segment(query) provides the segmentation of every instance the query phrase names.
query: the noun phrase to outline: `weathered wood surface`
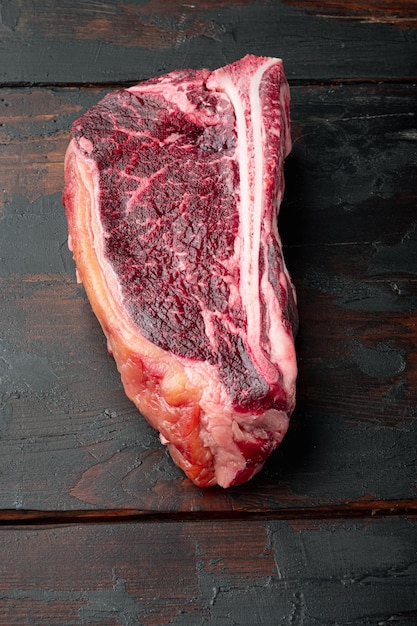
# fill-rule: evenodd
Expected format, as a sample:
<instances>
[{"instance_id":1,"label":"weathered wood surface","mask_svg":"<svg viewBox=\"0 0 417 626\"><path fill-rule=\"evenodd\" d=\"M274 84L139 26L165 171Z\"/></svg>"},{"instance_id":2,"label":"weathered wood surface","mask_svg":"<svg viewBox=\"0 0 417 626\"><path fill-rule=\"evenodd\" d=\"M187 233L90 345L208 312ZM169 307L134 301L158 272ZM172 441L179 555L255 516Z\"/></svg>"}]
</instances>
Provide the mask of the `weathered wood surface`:
<instances>
[{"instance_id":1,"label":"weathered wood surface","mask_svg":"<svg viewBox=\"0 0 417 626\"><path fill-rule=\"evenodd\" d=\"M52 0L12 0L2 3L0 31L0 81L4 84L31 84L106 83L133 82L180 67L217 67L233 61L247 52L284 57L288 78L307 82L350 78L373 79L411 78L416 76L416 13L414 0L374 2L324 2L288 0L284 2L239 0L197 0L190 2L151 0L147 2L110 0L102 3L83 0L56 2Z\"/></svg>"},{"instance_id":2,"label":"weathered wood surface","mask_svg":"<svg viewBox=\"0 0 417 626\"><path fill-rule=\"evenodd\" d=\"M0 624L94 624L198 626L275 626L416 624L417 620L416 450L417 446L417 11L413 0L369 0L197 1L188 3L130 0L119 2L9 0L0 3L0 548ZM286 194L280 221L286 256L298 293L301 324L297 344L299 363L298 402L289 434L259 476L245 486L228 490L195 488L173 464L157 437L125 397L116 369L81 286L76 284L61 199L64 154L72 121L112 88L180 67L217 67L249 53L281 55L291 84L293 151L286 164Z\"/></svg>"},{"instance_id":3,"label":"weathered wood surface","mask_svg":"<svg viewBox=\"0 0 417 626\"><path fill-rule=\"evenodd\" d=\"M297 287L301 324L298 340L299 367L298 402L290 433L263 473L248 485L235 490L205 492L192 486L173 465L156 436L125 397L113 362L107 353L104 338L86 300L83 288L76 284L73 263L66 244L67 232L61 201L63 158L71 121L103 93L92 90L2 90L0 98L0 163L3 185L0 274L2 278L0 325L8 331L2 336L0 368L2 454L0 506L45 509L127 507L159 511L186 510L190 505L201 510L264 509L337 503L361 499L409 499L416 495L417 338L415 329L417 294L415 203L417 192L414 107L417 89L409 85L369 86L299 87L292 90L294 150L286 165L287 192L282 211L282 229L288 262Z\"/></svg>"},{"instance_id":4,"label":"weathered wood surface","mask_svg":"<svg viewBox=\"0 0 417 626\"><path fill-rule=\"evenodd\" d=\"M407 518L361 522L251 522L197 522L188 524L100 525L67 526L24 529L6 528L0 535L1 554L0 575L0 623L12 626L46 623L51 626L105 625L144 626L210 626L214 625L283 626L337 624L353 626L414 625L417 619L417 597L415 591L417 568L416 548L417 530L416 521Z\"/></svg>"}]
</instances>

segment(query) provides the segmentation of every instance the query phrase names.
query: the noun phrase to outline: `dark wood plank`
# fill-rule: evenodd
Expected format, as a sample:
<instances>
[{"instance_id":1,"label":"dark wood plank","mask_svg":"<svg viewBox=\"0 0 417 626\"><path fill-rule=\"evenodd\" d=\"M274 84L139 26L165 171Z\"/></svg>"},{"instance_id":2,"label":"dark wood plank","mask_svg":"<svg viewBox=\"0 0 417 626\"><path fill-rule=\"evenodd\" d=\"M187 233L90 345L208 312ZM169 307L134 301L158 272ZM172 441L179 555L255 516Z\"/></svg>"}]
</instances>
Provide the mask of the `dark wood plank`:
<instances>
[{"instance_id":1,"label":"dark wood plank","mask_svg":"<svg viewBox=\"0 0 417 626\"><path fill-rule=\"evenodd\" d=\"M305 506L295 505L296 506L266 507L261 499L258 506L254 505L250 506L241 498L240 502L235 501L232 508L198 508L193 506L167 510L156 510L132 508L103 508L52 510L26 509L17 508L9 509L0 508L0 527L15 527L53 524L58 525L63 524L142 523L177 522L184 523L191 522L239 521L247 523L262 520L276 521L281 520L295 522L317 520L331 521L340 520L356 520L401 517L417 518L417 499L389 500L360 500L318 505L309 504ZM212 497L212 504L217 501Z\"/></svg>"},{"instance_id":2,"label":"dark wood plank","mask_svg":"<svg viewBox=\"0 0 417 626\"><path fill-rule=\"evenodd\" d=\"M218 67L250 53L283 57L289 79L311 81L360 78L384 79L416 77L416 10L411 2L386 1L382 4L377 2L321 3L235 0L231 2L198 0L189 4L156 0L144 3L131 0L123 3L113 0L104 3L81 0L57 3L50 0L10 0L2 6L0 49L0 84L134 82L180 67Z\"/></svg>"},{"instance_id":3,"label":"dark wood plank","mask_svg":"<svg viewBox=\"0 0 417 626\"><path fill-rule=\"evenodd\" d=\"M404 519L359 522L254 522L248 525L237 522L96 525L1 529L0 540L2 554L0 596L0 620L9 626L22 626L33 623L66 626L90 624L159 626L163 624L182 626L233 624L241 626L257 626L324 624L348 624L354 626L390 624L415 624L417 616L417 527L415 521Z\"/></svg>"},{"instance_id":4,"label":"dark wood plank","mask_svg":"<svg viewBox=\"0 0 417 626\"><path fill-rule=\"evenodd\" d=\"M36 509L131 508L149 511L262 511L354 501L411 499L416 497L417 336L416 331L417 282L415 212L417 189L415 85L294 87L292 109L294 148L286 169L287 190L281 220L286 256L298 290L301 323L297 346L299 359L298 404L289 435L262 473L247 486L229 491L211 490L204 492L192 486L173 465L156 436L125 397L113 362L107 353L104 338L80 286L76 284L73 263L66 245L67 231L61 200L63 158L71 122L104 93L98 90L3 89L0 93L0 176L2 193L0 255L0 358L1 508Z\"/></svg>"},{"instance_id":5,"label":"dark wood plank","mask_svg":"<svg viewBox=\"0 0 417 626\"><path fill-rule=\"evenodd\" d=\"M306 9L309 14L326 17L337 20L342 20L387 24L393 25L402 29L413 28L417 28L417 15L416 6L414 0L299 0L282 0L286 3L294 7L300 7Z\"/></svg>"},{"instance_id":6,"label":"dark wood plank","mask_svg":"<svg viewBox=\"0 0 417 626\"><path fill-rule=\"evenodd\" d=\"M275 2L240 0L163 1L9 0L0 4L0 545L0 624L192 626L345 624L375 626L417 623L417 457L417 238L416 221L417 171L416 142L417 12L413 0L283 0ZM81 286L76 284L60 196L63 183L63 159L71 122L105 93L104 88L132 83L178 67L217 67L249 53L282 56L292 88L293 151L286 164L286 194L280 222L288 263L297 287L301 322L297 345L299 362L298 403L289 434L258 477L236 490L198 490L175 468L157 436L125 397L116 369Z\"/></svg>"}]
</instances>

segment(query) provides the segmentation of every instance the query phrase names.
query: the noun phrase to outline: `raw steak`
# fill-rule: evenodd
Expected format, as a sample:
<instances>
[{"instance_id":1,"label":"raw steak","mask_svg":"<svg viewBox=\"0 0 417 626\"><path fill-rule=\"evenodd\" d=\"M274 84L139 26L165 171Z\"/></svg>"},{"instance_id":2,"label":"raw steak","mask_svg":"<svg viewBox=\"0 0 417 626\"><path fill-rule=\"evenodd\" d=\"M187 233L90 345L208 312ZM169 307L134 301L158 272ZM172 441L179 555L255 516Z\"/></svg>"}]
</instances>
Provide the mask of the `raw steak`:
<instances>
[{"instance_id":1,"label":"raw steak","mask_svg":"<svg viewBox=\"0 0 417 626\"><path fill-rule=\"evenodd\" d=\"M63 197L69 228L69 242L81 281L108 340L108 349L115 359L127 394L159 434L174 460L198 486L229 486L249 481L284 437L295 402L296 362L293 337L297 322L295 295L284 261L276 219L284 188L283 161L291 147L289 124L289 89L280 59L250 56L215 71L180 70L107 95L74 123L65 163L66 182Z\"/></svg>"}]
</instances>

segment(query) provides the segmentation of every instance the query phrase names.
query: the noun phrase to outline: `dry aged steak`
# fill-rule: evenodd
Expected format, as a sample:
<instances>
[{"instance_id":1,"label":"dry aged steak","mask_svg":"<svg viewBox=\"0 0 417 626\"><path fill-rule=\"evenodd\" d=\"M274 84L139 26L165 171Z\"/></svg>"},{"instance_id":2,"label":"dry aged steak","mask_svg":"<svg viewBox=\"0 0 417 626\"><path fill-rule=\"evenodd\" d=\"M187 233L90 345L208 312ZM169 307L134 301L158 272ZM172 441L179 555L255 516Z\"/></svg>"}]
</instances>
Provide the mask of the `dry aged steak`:
<instances>
[{"instance_id":1,"label":"dry aged steak","mask_svg":"<svg viewBox=\"0 0 417 626\"><path fill-rule=\"evenodd\" d=\"M250 56L213 72L206 70L179 70L107 95L74 123L65 163L65 187L63 197L69 228L69 242L81 281L108 340L108 349L115 359L127 394L153 427L159 431L174 460L197 485L229 487L251 479L285 435L295 400L296 362L293 337L297 323L295 295L283 258L276 220L284 188L283 161L291 147L289 123L289 88L280 59Z\"/></svg>"}]
</instances>

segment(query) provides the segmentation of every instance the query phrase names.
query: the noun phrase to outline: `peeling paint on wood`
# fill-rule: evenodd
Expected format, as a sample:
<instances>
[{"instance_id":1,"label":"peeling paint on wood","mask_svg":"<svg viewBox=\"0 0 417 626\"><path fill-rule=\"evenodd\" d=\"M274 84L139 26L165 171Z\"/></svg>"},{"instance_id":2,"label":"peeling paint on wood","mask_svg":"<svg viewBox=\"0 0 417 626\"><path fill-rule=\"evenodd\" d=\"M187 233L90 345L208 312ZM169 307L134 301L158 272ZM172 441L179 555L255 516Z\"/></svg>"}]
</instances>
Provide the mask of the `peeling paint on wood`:
<instances>
[{"instance_id":1,"label":"peeling paint on wood","mask_svg":"<svg viewBox=\"0 0 417 626\"><path fill-rule=\"evenodd\" d=\"M354 1L326 0L318 2L314 0L307 2L304 0L282 0L287 4L307 10L310 14L329 19L346 20L366 22L373 24L387 24L403 28L417 28L417 14L415 2L411 0L372 0Z\"/></svg>"},{"instance_id":2,"label":"peeling paint on wood","mask_svg":"<svg viewBox=\"0 0 417 626\"><path fill-rule=\"evenodd\" d=\"M37 529L5 529L0 537L2 552L1 616L9 626L45 622L65 625L104 624L157 626L164 624L179 626L226 624L274 626L278 624L289 626L325 623L371 624L375 626L390 623L413 624L417 615L415 588L417 580L417 529L414 521L393 519L368 522L322 522L309 529L294 529L286 522L254 522L250 524L217 522L182 524L79 526Z\"/></svg>"},{"instance_id":3,"label":"peeling paint on wood","mask_svg":"<svg viewBox=\"0 0 417 626\"><path fill-rule=\"evenodd\" d=\"M416 119L417 35L414 2L401 0L337 1L200 0L178 3L171 0L46 1L0 0L0 346L0 622L10 626L26 624L180 626L309 626L313 624L349 624L353 626L414 625L417 621L417 493L417 392ZM179 67L219 67L248 53L282 56L291 85L293 150L286 164L286 193L280 220L286 258L297 287L301 323L297 344L299 371L297 408L285 441L254 480L240 488L200 490L173 465L154 432L127 399L82 287L76 284L61 201L63 159L72 121L108 91Z\"/></svg>"},{"instance_id":4,"label":"peeling paint on wood","mask_svg":"<svg viewBox=\"0 0 417 626\"><path fill-rule=\"evenodd\" d=\"M417 117L412 114L417 92L413 85L305 86L292 89L293 151L286 168L286 194L280 217L286 258L297 287L301 322L297 345L299 364L298 402L290 432L261 475L246 487L227 493L194 489L170 462L157 437L125 397L99 327L90 310L82 287L76 284L74 266L67 245L67 231L61 200L63 158L71 122L102 95L104 90L52 89L2 90L0 94L0 156L3 196L0 237L1 326L8 331L1 343L4 358L0 361L3 450L1 465L4 489L0 491L1 506L34 508L131 507L152 510L220 510L283 507L354 500L367 493L376 498L400 499L415 496L415 455L417 400L417 337L415 331L417 287L414 251L417 160L412 141L402 138L414 129Z\"/></svg>"},{"instance_id":5,"label":"peeling paint on wood","mask_svg":"<svg viewBox=\"0 0 417 626\"><path fill-rule=\"evenodd\" d=\"M3 27L0 42L0 84L69 84L137 82L179 67L218 67L250 53L282 57L289 80L318 81L361 78L374 80L399 76L411 78L416 77L416 30L402 30L382 21L381 13L373 5L368 16L368 22L323 18L313 2L312 11L291 3L241 0L230 3L221 1L209 2L166 3L156 0L145 2L118 2L114 0L104 3L75 0L71 4L39 1L11 0L3 9ZM370 23L371 16L380 15L378 23ZM386 55L386 42L389 42L390 50Z\"/></svg>"}]
</instances>

